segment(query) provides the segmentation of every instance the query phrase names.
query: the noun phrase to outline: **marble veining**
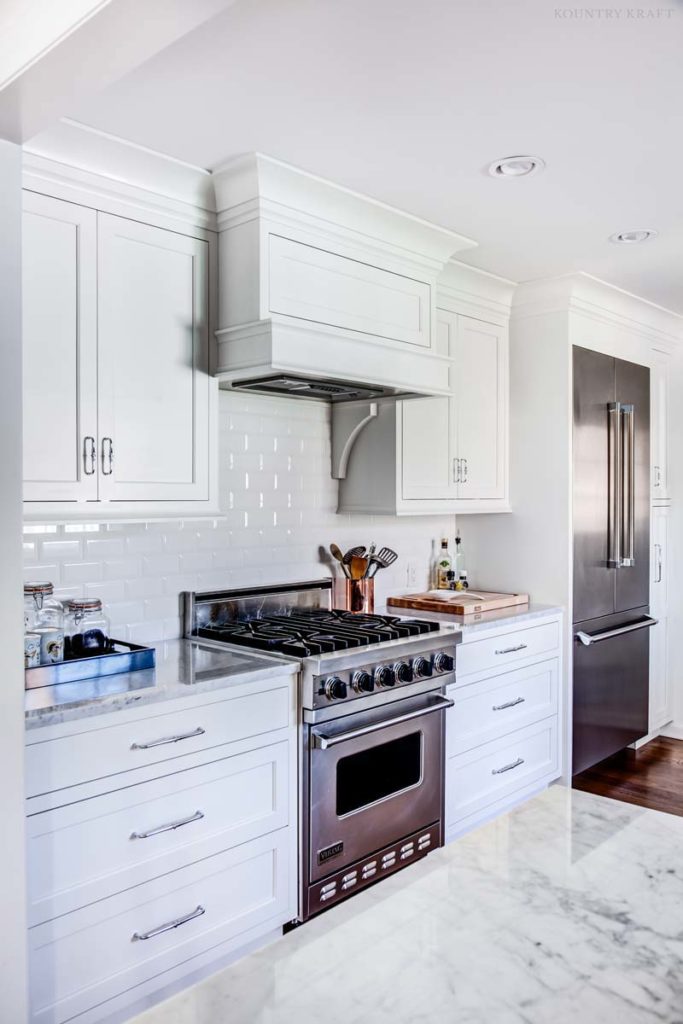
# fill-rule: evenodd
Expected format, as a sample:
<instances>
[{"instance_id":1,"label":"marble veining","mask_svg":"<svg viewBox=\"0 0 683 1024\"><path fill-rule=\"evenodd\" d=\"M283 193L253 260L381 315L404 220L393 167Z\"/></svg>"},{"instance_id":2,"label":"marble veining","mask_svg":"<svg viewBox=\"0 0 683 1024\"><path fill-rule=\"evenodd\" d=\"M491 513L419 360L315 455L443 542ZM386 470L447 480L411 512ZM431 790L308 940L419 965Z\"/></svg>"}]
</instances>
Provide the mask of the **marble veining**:
<instances>
[{"instance_id":1,"label":"marble veining","mask_svg":"<svg viewBox=\"0 0 683 1024\"><path fill-rule=\"evenodd\" d=\"M179 640L156 644L156 668L27 690L25 701L26 729L33 729L139 706L243 684L251 679L293 675L299 669L297 664L265 657L236 648L215 648L197 641Z\"/></svg>"},{"instance_id":2,"label":"marble veining","mask_svg":"<svg viewBox=\"0 0 683 1024\"><path fill-rule=\"evenodd\" d=\"M292 1024L353 1024L432 1024L443 1021L470 1024L630 1024L683 1023L683 819L557 786L329 912L135 1019L137 1024Z\"/></svg>"}]
</instances>

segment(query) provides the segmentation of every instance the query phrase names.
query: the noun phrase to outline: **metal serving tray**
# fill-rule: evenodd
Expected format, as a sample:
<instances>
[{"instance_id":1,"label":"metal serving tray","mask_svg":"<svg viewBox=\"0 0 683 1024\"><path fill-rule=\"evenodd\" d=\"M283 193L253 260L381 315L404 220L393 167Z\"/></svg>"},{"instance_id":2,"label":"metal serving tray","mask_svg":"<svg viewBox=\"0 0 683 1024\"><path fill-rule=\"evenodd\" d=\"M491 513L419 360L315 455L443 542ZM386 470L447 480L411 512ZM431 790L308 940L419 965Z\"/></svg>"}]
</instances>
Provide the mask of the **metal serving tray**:
<instances>
[{"instance_id":1,"label":"metal serving tray","mask_svg":"<svg viewBox=\"0 0 683 1024\"><path fill-rule=\"evenodd\" d=\"M25 669L25 689L32 689L93 678L153 668L155 664L155 649L112 639L114 650L105 654L76 659L71 659L58 663Z\"/></svg>"}]
</instances>

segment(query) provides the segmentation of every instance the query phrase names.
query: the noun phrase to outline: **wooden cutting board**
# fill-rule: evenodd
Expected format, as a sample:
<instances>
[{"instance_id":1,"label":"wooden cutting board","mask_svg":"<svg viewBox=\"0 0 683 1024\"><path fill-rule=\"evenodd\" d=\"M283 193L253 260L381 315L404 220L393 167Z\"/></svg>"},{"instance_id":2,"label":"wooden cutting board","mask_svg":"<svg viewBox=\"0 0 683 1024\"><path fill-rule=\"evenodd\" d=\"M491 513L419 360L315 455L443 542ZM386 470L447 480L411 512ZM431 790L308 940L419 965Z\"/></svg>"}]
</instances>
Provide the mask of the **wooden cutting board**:
<instances>
[{"instance_id":1,"label":"wooden cutting board","mask_svg":"<svg viewBox=\"0 0 683 1024\"><path fill-rule=\"evenodd\" d=\"M391 597L387 598L387 605L395 608L410 609L418 611L446 613L460 615L479 614L498 609L529 603L529 596L525 594L512 594L477 591L449 591L445 590Z\"/></svg>"}]
</instances>

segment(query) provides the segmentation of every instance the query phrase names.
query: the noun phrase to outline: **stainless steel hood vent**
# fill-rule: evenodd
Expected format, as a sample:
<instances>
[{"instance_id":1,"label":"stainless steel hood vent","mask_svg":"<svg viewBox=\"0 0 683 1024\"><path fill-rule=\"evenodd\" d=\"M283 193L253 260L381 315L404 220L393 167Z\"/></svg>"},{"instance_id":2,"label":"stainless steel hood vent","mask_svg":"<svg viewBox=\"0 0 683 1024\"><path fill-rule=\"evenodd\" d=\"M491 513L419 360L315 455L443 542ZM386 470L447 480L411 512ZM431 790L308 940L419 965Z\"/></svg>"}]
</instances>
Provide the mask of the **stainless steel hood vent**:
<instances>
[{"instance_id":1,"label":"stainless steel hood vent","mask_svg":"<svg viewBox=\"0 0 683 1024\"><path fill-rule=\"evenodd\" d=\"M409 397L409 393L386 387L369 385L327 378L310 378L293 374L266 375L248 379L235 380L231 381L231 387L235 389L297 397L335 402L366 400L373 400L385 397Z\"/></svg>"}]
</instances>

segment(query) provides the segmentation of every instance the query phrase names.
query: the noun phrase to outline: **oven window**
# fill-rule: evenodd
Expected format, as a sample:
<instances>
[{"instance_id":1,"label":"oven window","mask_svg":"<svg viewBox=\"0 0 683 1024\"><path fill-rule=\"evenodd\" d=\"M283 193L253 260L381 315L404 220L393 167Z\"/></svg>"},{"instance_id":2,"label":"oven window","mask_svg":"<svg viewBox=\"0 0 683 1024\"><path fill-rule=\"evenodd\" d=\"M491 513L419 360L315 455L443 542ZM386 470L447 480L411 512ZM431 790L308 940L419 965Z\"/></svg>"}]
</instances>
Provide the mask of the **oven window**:
<instances>
[{"instance_id":1,"label":"oven window","mask_svg":"<svg viewBox=\"0 0 683 1024\"><path fill-rule=\"evenodd\" d=\"M417 732L367 749L339 760L337 766L336 811L338 818L384 798L416 785L420 782L422 771L422 732Z\"/></svg>"}]
</instances>

